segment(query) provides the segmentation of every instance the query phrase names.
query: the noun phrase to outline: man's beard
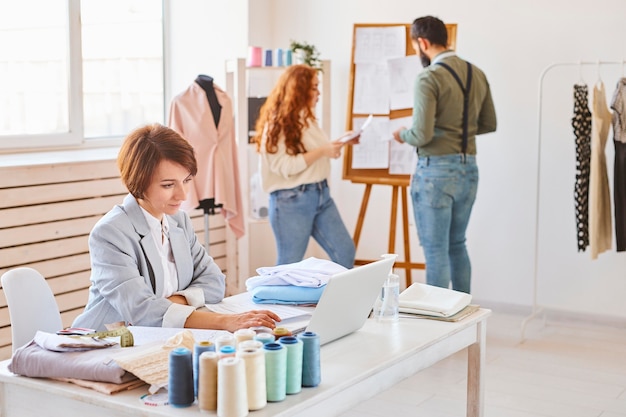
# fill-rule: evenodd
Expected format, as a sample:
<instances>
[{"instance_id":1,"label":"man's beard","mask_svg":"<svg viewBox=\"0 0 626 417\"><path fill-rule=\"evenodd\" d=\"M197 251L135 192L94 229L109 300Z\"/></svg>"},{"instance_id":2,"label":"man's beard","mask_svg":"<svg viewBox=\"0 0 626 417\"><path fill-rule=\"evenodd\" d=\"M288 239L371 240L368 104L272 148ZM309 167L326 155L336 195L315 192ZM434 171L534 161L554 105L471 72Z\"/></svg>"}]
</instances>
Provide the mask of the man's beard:
<instances>
[{"instance_id":1,"label":"man's beard","mask_svg":"<svg viewBox=\"0 0 626 417\"><path fill-rule=\"evenodd\" d=\"M421 63L424 68L429 66L431 63L431 59L426 55L424 53L421 49L420 47L419 50L419 55Z\"/></svg>"}]
</instances>

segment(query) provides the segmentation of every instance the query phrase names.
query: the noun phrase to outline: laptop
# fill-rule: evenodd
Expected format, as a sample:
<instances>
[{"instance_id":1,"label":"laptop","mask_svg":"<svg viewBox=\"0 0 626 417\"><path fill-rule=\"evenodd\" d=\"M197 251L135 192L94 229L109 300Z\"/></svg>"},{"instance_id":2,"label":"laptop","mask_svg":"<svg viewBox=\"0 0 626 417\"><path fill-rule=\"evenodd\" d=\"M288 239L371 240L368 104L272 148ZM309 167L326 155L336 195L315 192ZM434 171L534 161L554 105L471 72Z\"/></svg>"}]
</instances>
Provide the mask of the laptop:
<instances>
[{"instance_id":1,"label":"laptop","mask_svg":"<svg viewBox=\"0 0 626 417\"><path fill-rule=\"evenodd\" d=\"M393 254L386 254L382 259L338 273L332 276L326 286L315 308L310 316L288 319L280 323L280 327L285 327L294 334L306 331L315 332L320 338L320 344L322 345L340 338L360 329L367 319L386 279L392 269L397 255Z\"/></svg>"}]
</instances>

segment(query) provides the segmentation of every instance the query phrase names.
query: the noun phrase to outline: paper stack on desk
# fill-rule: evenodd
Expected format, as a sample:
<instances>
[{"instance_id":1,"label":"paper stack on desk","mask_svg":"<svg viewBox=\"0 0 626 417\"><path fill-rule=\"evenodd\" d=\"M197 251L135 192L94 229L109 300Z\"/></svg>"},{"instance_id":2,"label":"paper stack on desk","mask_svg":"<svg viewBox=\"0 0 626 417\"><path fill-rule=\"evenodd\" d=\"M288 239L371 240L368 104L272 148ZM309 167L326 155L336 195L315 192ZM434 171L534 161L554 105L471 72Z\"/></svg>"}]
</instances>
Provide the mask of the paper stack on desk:
<instances>
[{"instance_id":1,"label":"paper stack on desk","mask_svg":"<svg viewBox=\"0 0 626 417\"><path fill-rule=\"evenodd\" d=\"M449 317L454 315L464 309L470 304L472 297L470 294L449 289L420 283L414 283L403 291L399 297L399 311L403 313L439 317Z\"/></svg>"}]
</instances>

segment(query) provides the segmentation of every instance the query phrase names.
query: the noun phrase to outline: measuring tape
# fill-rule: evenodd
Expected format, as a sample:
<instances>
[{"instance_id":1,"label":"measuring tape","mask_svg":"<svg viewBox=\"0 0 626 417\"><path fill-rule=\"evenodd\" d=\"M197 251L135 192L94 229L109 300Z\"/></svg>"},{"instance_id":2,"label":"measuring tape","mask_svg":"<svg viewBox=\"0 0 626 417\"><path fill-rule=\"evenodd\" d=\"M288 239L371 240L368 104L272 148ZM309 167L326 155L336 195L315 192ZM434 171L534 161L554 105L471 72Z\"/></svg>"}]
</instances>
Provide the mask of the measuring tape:
<instances>
[{"instance_id":1,"label":"measuring tape","mask_svg":"<svg viewBox=\"0 0 626 417\"><path fill-rule=\"evenodd\" d=\"M70 336L73 337L86 337L99 338L116 337L120 337L120 347L130 347L134 346L134 340L133 335L127 327L123 326L113 330L103 331L85 334L80 336Z\"/></svg>"}]
</instances>

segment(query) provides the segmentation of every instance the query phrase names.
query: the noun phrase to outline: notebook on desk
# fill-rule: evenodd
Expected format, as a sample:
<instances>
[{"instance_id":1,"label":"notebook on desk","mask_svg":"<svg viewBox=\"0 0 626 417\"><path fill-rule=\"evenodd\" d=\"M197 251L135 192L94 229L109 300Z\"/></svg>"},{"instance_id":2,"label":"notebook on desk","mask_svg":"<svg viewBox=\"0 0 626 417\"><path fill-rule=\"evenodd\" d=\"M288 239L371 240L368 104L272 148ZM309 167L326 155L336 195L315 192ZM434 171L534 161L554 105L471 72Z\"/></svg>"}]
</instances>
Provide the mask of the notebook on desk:
<instances>
[{"instance_id":1,"label":"notebook on desk","mask_svg":"<svg viewBox=\"0 0 626 417\"><path fill-rule=\"evenodd\" d=\"M296 334L305 330L318 333L322 345L349 334L361 328L367 319L385 280L391 271L396 258L395 254L383 255L383 259L376 261L341 272L331 277L315 308L310 316L295 317L279 323L279 327L284 327Z\"/></svg>"}]
</instances>

